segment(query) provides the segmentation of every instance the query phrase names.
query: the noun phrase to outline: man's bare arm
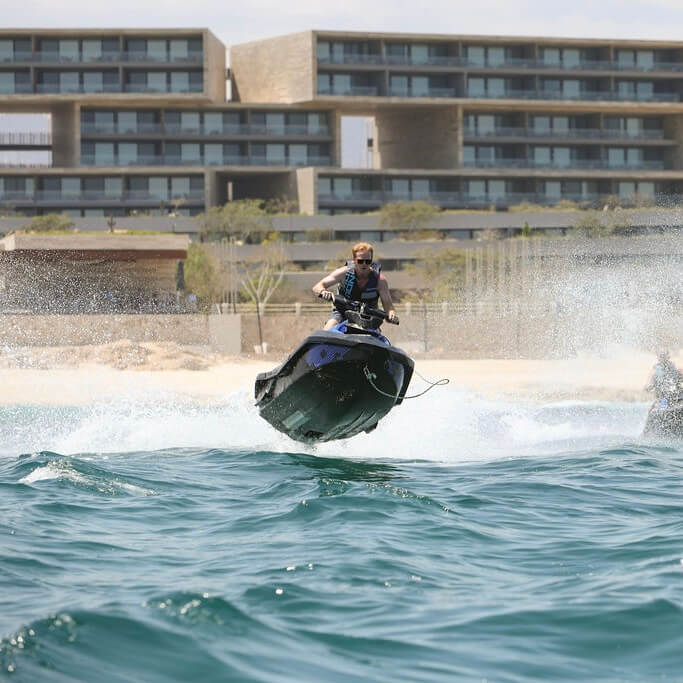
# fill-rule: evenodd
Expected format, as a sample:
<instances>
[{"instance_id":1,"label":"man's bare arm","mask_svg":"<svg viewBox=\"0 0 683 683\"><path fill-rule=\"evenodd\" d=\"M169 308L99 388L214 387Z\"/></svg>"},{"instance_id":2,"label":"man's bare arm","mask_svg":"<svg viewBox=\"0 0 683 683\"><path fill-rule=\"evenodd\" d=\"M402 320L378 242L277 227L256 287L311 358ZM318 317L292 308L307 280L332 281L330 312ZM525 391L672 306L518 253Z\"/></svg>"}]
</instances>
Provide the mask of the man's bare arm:
<instances>
[{"instance_id":1,"label":"man's bare arm","mask_svg":"<svg viewBox=\"0 0 683 683\"><path fill-rule=\"evenodd\" d=\"M337 269L322 279L312 287L313 293L318 297L324 291L333 286L340 283L346 272L346 266L341 268Z\"/></svg>"},{"instance_id":2,"label":"man's bare arm","mask_svg":"<svg viewBox=\"0 0 683 683\"><path fill-rule=\"evenodd\" d=\"M390 320L397 317L394 308L387 280L383 275L380 275L378 285L378 290L382 304L382 305Z\"/></svg>"}]
</instances>

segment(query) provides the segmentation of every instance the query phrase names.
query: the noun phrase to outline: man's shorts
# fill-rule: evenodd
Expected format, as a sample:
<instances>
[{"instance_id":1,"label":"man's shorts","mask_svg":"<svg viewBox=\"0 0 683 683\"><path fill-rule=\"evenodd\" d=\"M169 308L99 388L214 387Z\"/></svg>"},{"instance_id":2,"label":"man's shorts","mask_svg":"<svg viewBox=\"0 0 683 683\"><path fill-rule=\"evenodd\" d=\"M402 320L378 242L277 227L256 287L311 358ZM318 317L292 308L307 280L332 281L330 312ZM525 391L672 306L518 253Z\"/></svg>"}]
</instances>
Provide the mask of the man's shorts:
<instances>
[{"instance_id":1,"label":"man's shorts","mask_svg":"<svg viewBox=\"0 0 683 683\"><path fill-rule=\"evenodd\" d=\"M342 314L336 309L331 312L329 319L334 319L337 323L338 324L344 321Z\"/></svg>"}]
</instances>

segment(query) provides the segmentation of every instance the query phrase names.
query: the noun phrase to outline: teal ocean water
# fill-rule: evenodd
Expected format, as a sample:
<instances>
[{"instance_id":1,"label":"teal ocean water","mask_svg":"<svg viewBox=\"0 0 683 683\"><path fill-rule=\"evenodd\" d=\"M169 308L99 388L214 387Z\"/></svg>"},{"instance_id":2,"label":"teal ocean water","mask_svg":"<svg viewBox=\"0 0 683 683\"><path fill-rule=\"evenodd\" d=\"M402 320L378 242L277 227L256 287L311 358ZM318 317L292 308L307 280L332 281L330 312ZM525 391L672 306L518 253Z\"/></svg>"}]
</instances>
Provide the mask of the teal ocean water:
<instances>
[{"instance_id":1,"label":"teal ocean water","mask_svg":"<svg viewBox=\"0 0 683 683\"><path fill-rule=\"evenodd\" d=\"M683 446L647 442L640 437L647 407L641 404L487 401L448 386L397 408L371 435L309 449L288 440L259 419L246 391L209 407L158 396L84 408L11 407L0 410L0 679L18 681L222 681L683 680Z\"/></svg>"}]
</instances>

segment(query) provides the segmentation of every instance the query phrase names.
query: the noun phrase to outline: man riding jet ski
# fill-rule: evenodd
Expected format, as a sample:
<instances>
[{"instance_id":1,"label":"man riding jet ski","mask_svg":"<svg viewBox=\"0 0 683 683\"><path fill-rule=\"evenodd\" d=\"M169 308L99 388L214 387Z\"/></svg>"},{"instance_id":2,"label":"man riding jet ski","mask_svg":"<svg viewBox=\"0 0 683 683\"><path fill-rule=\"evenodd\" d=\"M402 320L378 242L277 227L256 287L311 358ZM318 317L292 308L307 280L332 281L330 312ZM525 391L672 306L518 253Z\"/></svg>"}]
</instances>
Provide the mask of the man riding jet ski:
<instances>
[{"instance_id":1,"label":"man riding jet ski","mask_svg":"<svg viewBox=\"0 0 683 683\"><path fill-rule=\"evenodd\" d=\"M363 431L368 432L376 428L378 421L403 400L413 373L414 363L402 350L395 347L378 330L384 320L398 324L386 281L372 265L372 248L364 242L354 247L354 264L338 269L315 285L313 292L333 301L334 313L323 329L310 335L281 365L270 372L258 374L255 386L255 396L260 415L276 428L296 440L307 442L326 441L350 437ZM336 283L340 284L343 292L349 292L356 300L326 290ZM388 312L373 308L379 298Z\"/></svg>"},{"instance_id":2,"label":"man riding jet ski","mask_svg":"<svg viewBox=\"0 0 683 683\"><path fill-rule=\"evenodd\" d=\"M645 434L669 437L683 438L683 375L671 360L668 352L663 350L658 353L658 358L646 390L655 392L655 400L649 411L644 431Z\"/></svg>"},{"instance_id":3,"label":"man riding jet ski","mask_svg":"<svg viewBox=\"0 0 683 683\"><path fill-rule=\"evenodd\" d=\"M328 300L332 300L334 294L328 289L339 284L338 293L347 299L361 302L372 308L377 308L378 299L381 299L382 305L387 314L387 321L398 323L398 317L394 310L387 280L381 272L381 268L379 264L373 262L373 248L368 242L360 242L352 247L352 261L334 271L314 285L312 289L315 295ZM331 329L343 321L343 315L337 310L333 310L331 317L324 326L325 330Z\"/></svg>"}]
</instances>

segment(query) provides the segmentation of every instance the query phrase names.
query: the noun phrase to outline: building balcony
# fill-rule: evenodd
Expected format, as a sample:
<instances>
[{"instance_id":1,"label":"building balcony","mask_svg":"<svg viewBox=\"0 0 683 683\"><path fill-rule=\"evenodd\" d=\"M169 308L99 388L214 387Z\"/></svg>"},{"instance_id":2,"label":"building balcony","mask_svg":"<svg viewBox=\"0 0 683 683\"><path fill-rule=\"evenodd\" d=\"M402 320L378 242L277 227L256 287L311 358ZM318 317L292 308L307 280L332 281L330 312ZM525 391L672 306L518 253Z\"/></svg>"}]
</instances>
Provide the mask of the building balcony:
<instances>
[{"instance_id":1,"label":"building balcony","mask_svg":"<svg viewBox=\"0 0 683 683\"><path fill-rule=\"evenodd\" d=\"M582 159L572 160L568 162L544 161L522 158L500 158L496 159L480 159L464 161L462 165L466 168L504 168L555 169L571 171L576 169L587 170L617 169L622 170L665 170L665 164L663 160L654 160L631 162L624 161L623 163L600 159L590 160Z\"/></svg>"},{"instance_id":2,"label":"building balcony","mask_svg":"<svg viewBox=\"0 0 683 683\"><path fill-rule=\"evenodd\" d=\"M455 88L430 88L426 90L417 90L408 88L394 87L390 87L389 91L389 95L397 97L414 97L437 98L455 98L458 96Z\"/></svg>"},{"instance_id":3,"label":"building balcony","mask_svg":"<svg viewBox=\"0 0 683 683\"><path fill-rule=\"evenodd\" d=\"M203 93L203 87L201 84L197 85L190 85L182 87L177 87L167 86L164 88L146 84L126 83L123 87L123 91L127 93L146 94L176 94L199 93Z\"/></svg>"},{"instance_id":4,"label":"building balcony","mask_svg":"<svg viewBox=\"0 0 683 683\"><path fill-rule=\"evenodd\" d=\"M607 91L584 91L574 94L569 94L554 90L532 89L509 89L499 92L476 92L468 91L467 97L477 99L528 99L588 101L622 101L627 102L631 101L646 102L680 102L680 95L674 92L662 93L631 93L627 94Z\"/></svg>"},{"instance_id":5,"label":"building balcony","mask_svg":"<svg viewBox=\"0 0 683 683\"><path fill-rule=\"evenodd\" d=\"M30 133L0 133L0 147L7 148L42 147L49 147L52 143L52 137L50 132L32 132Z\"/></svg>"},{"instance_id":6,"label":"building balcony","mask_svg":"<svg viewBox=\"0 0 683 683\"><path fill-rule=\"evenodd\" d=\"M120 56L122 62L131 62L165 64L186 63L190 62L195 63L203 63L203 51L199 51L190 51L185 55L165 55L149 53L142 51L123 51Z\"/></svg>"},{"instance_id":7,"label":"building balcony","mask_svg":"<svg viewBox=\"0 0 683 683\"><path fill-rule=\"evenodd\" d=\"M121 92L121 86L117 83L88 86L84 85L63 86L57 83L38 83L36 86L36 92L42 94L91 94L114 93Z\"/></svg>"},{"instance_id":8,"label":"building balcony","mask_svg":"<svg viewBox=\"0 0 683 683\"><path fill-rule=\"evenodd\" d=\"M379 95L379 88L376 86L350 86L343 88L339 87L335 88L318 88L318 95L344 96L375 96Z\"/></svg>"},{"instance_id":9,"label":"building balcony","mask_svg":"<svg viewBox=\"0 0 683 683\"><path fill-rule=\"evenodd\" d=\"M162 135L164 130L161 124L156 123L150 124L140 123L136 125L136 128L120 128L117 124L87 123L81 123L81 136L88 135Z\"/></svg>"},{"instance_id":10,"label":"building balcony","mask_svg":"<svg viewBox=\"0 0 683 683\"><path fill-rule=\"evenodd\" d=\"M482 138L499 137L522 138L530 137L534 138L585 139L603 139L612 140L617 139L640 140L664 140L664 130L658 129L629 131L610 129L588 128L571 128L563 130L541 129L517 127L497 127L493 129L480 130L466 127L464 131L464 138Z\"/></svg>"},{"instance_id":11,"label":"building balcony","mask_svg":"<svg viewBox=\"0 0 683 683\"><path fill-rule=\"evenodd\" d=\"M379 54L347 53L345 54L330 55L322 56L318 56L317 60L319 64L384 64L385 58Z\"/></svg>"},{"instance_id":12,"label":"building balcony","mask_svg":"<svg viewBox=\"0 0 683 683\"><path fill-rule=\"evenodd\" d=\"M32 83L16 83L13 85L6 85L0 86L0 95L25 94L32 94L34 91Z\"/></svg>"}]
</instances>

